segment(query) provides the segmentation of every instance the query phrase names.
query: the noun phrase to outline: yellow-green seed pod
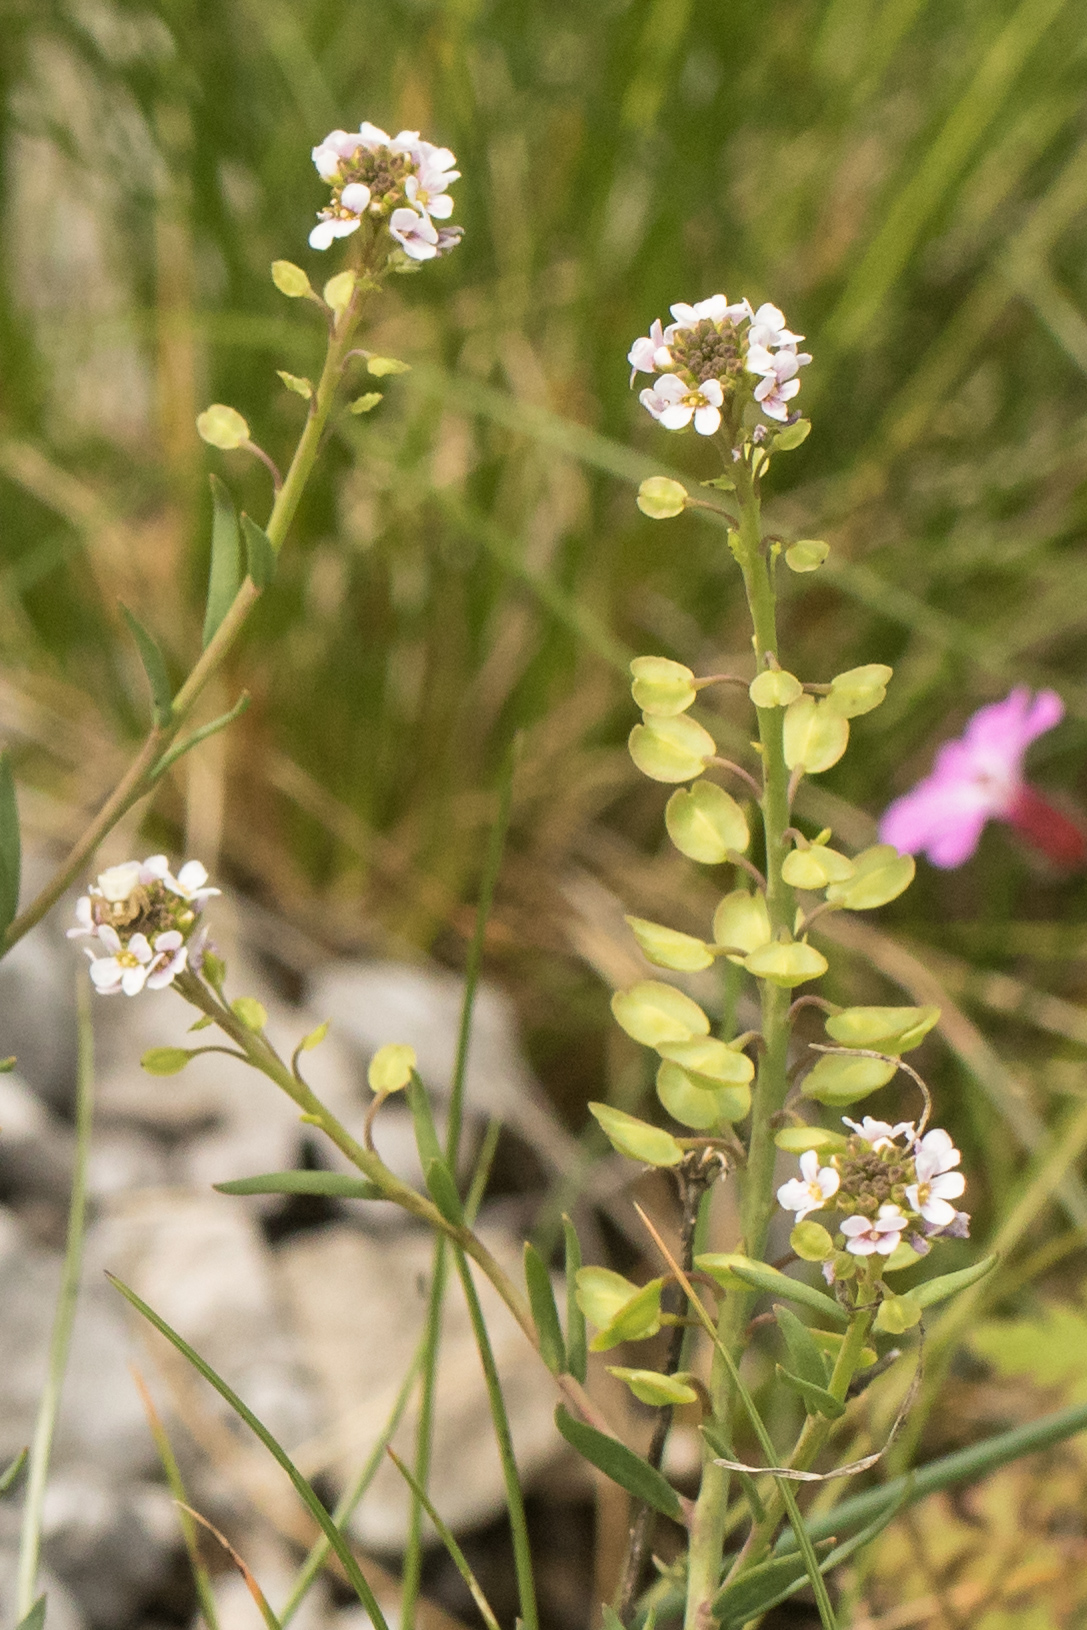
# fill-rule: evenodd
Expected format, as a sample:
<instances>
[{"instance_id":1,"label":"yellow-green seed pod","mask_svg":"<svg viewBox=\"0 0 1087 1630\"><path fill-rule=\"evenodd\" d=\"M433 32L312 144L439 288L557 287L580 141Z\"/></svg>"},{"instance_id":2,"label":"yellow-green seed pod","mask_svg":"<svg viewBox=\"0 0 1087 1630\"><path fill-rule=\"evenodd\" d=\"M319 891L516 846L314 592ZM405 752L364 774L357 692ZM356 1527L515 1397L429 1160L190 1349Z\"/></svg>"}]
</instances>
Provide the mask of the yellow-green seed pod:
<instances>
[{"instance_id":1,"label":"yellow-green seed pod","mask_svg":"<svg viewBox=\"0 0 1087 1630\"><path fill-rule=\"evenodd\" d=\"M588 1108L615 1149L629 1158L655 1167L670 1167L678 1164L683 1158L683 1150L669 1132L609 1106L590 1102Z\"/></svg>"},{"instance_id":2,"label":"yellow-green seed pod","mask_svg":"<svg viewBox=\"0 0 1087 1630\"><path fill-rule=\"evenodd\" d=\"M639 1287L616 1272L600 1267L582 1267L576 1274L576 1297L578 1305L588 1321L599 1328L607 1326L619 1311L639 1294Z\"/></svg>"},{"instance_id":3,"label":"yellow-green seed pod","mask_svg":"<svg viewBox=\"0 0 1087 1630\"><path fill-rule=\"evenodd\" d=\"M784 428L773 437L773 451L788 451L799 447L807 438L811 429L811 422L805 418L801 418L795 423Z\"/></svg>"},{"instance_id":4,"label":"yellow-green seed pod","mask_svg":"<svg viewBox=\"0 0 1087 1630\"><path fill-rule=\"evenodd\" d=\"M698 1394L695 1389L676 1375L666 1375L653 1371L607 1365L608 1373L625 1383L636 1398L643 1403L651 1406L670 1407L697 1402Z\"/></svg>"},{"instance_id":5,"label":"yellow-green seed pod","mask_svg":"<svg viewBox=\"0 0 1087 1630\"><path fill-rule=\"evenodd\" d=\"M841 1151L847 1147L848 1139L842 1134L819 1127L807 1126L784 1127L774 1135L774 1144L782 1151L798 1155L814 1149L821 1154Z\"/></svg>"},{"instance_id":6,"label":"yellow-green seed pod","mask_svg":"<svg viewBox=\"0 0 1087 1630\"><path fill-rule=\"evenodd\" d=\"M818 892L832 882L844 881L853 875L855 865L849 858L823 845L813 845L805 849L795 848L785 858L782 868L782 879L792 887Z\"/></svg>"},{"instance_id":7,"label":"yellow-green seed pod","mask_svg":"<svg viewBox=\"0 0 1087 1630\"><path fill-rule=\"evenodd\" d=\"M668 717L682 714L695 700L697 692L692 671L684 665L666 658L655 656L644 656L633 659L629 667L633 676L632 693L634 701L646 715Z\"/></svg>"},{"instance_id":8,"label":"yellow-green seed pod","mask_svg":"<svg viewBox=\"0 0 1087 1630\"><path fill-rule=\"evenodd\" d=\"M833 1239L827 1230L819 1224L806 1220L795 1225L790 1235L790 1245L797 1256L802 1260L812 1262L822 1262L830 1260L835 1254Z\"/></svg>"},{"instance_id":9,"label":"yellow-green seed pod","mask_svg":"<svg viewBox=\"0 0 1087 1630\"><path fill-rule=\"evenodd\" d=\"M350 402L348 411L355 415L370 413L383 399L383 392L367 392Z\"/></svg>"},{"instance_id":10,"label":"yellow-green seed pod","mask_svg":"<svg viewBox=\"0 0 1087 1630\"><path fill-rule=\"evenodd\" d=\"M688 1040L696 1036L709 1034L710 1024L708 1017L697 1003L676 987L657 981L641 981L628 989L614 994L611 1001L612 1013L622 1029L636 1041L653 1048L664 1043Z\"/></svg>"},{"instance_id":11,"label":"yellow-green seed pod","mask_svg":"<svg viewBox=\"0 0 1087 1630\"><path fill-rule=\"evenodd\" d=\"M900 854L891 844L877 844L854 857L854 875L843 883L830 885L826 892L826 900L850 910L874 909L898 897L912 882L916 868L913 856Z\"/></svg>"},{"instance_id":12,"label":"yellow-green seed pod","mask_svg":"<svg viewBox=\"0 0 1087 1630\"><path fill-rule=\"evenodd\" d=\"M712 737L702 726L685 714L674 717L647 717L645 723L635 726L628 739L629 751L636 766L649 778L666 783L689 781L701 774L708 760L716 755L716 745Z\"/></svg>"},{"instance_id":13,"label":"yellow-green seed pod","mask_svg":"<svg viewBox=\"0 0 1087 1630\"><path fill-rule=\"evenodd\" d=\"M155 1076L171 1076L181 1071L190 1061L192 1054L189 1050L170 1046L163 1046L150 1049L143 1054L140 1061L142 1067L146 1072Z\"/></svg>"},{"instance_id":14,"label":"yellow-green seed pod","mask_svg":"<svg viewBox=\"0 0 1087 1630\"><path fill-rule=\"evenodd\" d=\"M205 442L222 450L236 450L250 439L249 427L243 416L233 408L223 404L213 404L197 416L196 424L199 435Z\"/></svg>"},{"instance_id":15,"label":"yellow-green seed pod","mask_svg":"<svg viewBox=\"0 0 1087 1630\"><path fill-rule=\"evenodd\" d=\"M240 997L233 1000L230 1004L231 1011L247 1029L255 1033L260 1033L267 1023L267 1011L258 999L246 997Z\"/></svg>"},{"instance_id":16,"label":"yellow-green seed pod","mask_svg":"<svg viewBox=\"0 0 1087 1630\"><path fill-rule=\"evenodd\" d=\"M829 554L829 546L821 540L805 539L798 541L787 548L785 552L786 563L793 572L800 574L816 571L825 561Z\"/></svg>"},{"instance_id":17,"label":"yellow-green seed pod","mask_svg":"<svg viewBox=\"0 0 1087 1630\"><path fill-rule=\"evenodd\" d=\"M370 1061L367 1074L368 1083L375 1094L388 1094L402 1089L408 1085L417 1063L415 1050L409 1045L390 1043L379 1048Z\"/></svg>"},{"instance_id":18,"label":"yellow-green seed pod","mask_svg":"<svg viewBox=\"0 0 1087 1630\"><path fill-rule=\"evenodd\" d=\"M893 669L886 664L870 664L846 671L831 680L831 693L826 700L827 707L847 718L863 715L877 708L885 700L887 684L893 676Z\"/></svg>"},{"instance_id":19,"label":"yellow-green seed pod","mask_svg":"<svg viewBox=\"0 0 1087 1630\"><path fill-rule=\"evenodd\" d=\"M349 307L354 293L357 279L355 271L347 270L332 277L324 286L323 297L326 303L338 317Z\"/></svg>"},{"instance_id":20,"label":"yellow-green seed pod","mask_svg":"<svg viewBox=\"0 0 1087 1630\"><path fill-rule=\"evenodd\" d=\"M745 853L750 840L748 824L740 805L722 788L713 782L701 778L689 788L678 790L669 799L665 813L666 828L676 848L685 855L704 864L720 864L727 860L730 853Z\"/></svg>"},{"instance_id":21,"label":"yellow-green seed pod","mask_svg":"<svg viewBox=\"0 0 1087 1630\"><path fill-rule=\"evenodd\" d=\"M765 899L761 892L752 893L742 889L727 894L719 903L714 914L713 925L714 942L720 946L726 946L746 955L769 943L772 937L769 916ZM743 959L734 957L734 962Z\"/></svg>"},{"instance_id":22,"label":"yellow-green seed pod","mask_svg":"<svg viewBox=\"0 0 1087 1630\"><path fill-rule=\"evenodd\" d=\"M638 508L651 519L673 518L683 512L688 499L688 493L681 484L669 478L660 476L648 478L641 483L636 500Z\"/></svg>"},{"instance_id":23,"label":"yellow-green seed pod","mask_svg":"<svg viewBox=\"0 0 1087 1630\"><path fill-rule=\"evenodd\" d=\"M794 675L782 669L765 669L756 676L749 686L749 695L752 702L760 708L787 707L803 695L803 685Z\"/></svg>"},{"instance_id":24,"label":"yellow-green seed pod","mask_svg":"<svg viewBox=\"0 0 1087 1630\"><path fill-rule=\"evenodd\" d=\"M940 1008L934 1005L919 1007L850 1007L826 1020L826 1031L833 1041L845 1046L863 1048L896 1055L917 1047L939 1020Z\"/></svg>"},{"instance_id":25,"label":"yellow-green seed pod","mask_svg":"<svg viewBox=\"0 0 1087 1630\"><path fill-rule=\"evenodd\" d=\"M660 1297L664 1279L657 1278L645 1286L613 1316L609 1323L602 1327L588 1346L591 1352L606 1351L627 1341L646 1340L660 1330Z\"/></svg>"},{"instance_id":26,"label":"yellow-green seed pod","mask_svg":"<svg viewBox=\"0 0 1087 1630\"><path fill-rule=\"evenodd\" d=\"M710 1036L700 1036L686 1040L660 1043L657 1049L663 1058L669 1060L713 1086L742 1085L750 1082L754 1075L754 1065L747 1055L718 1038Z\"/></svg>"},{"instance_id":27,"label":"yellow-green seed pod","mask_svg":"<svg viewBox=\"0 0 1087 1630\"><path fill-rule=\"evenodd\" d=\"M884 1334L898 1335L918 1324L922 1315L922 1307L909 1293L899 1296L888 1296L882 1301L874 1322L875 1328Z\"/></svg>"},{"instance_id":28,"label":"yellow-green seed pod","mask_svg":"<svg viewBox=\"0 0 1087 1630\"><path fill-rule=\"evenodd\" d=\"M399 359L382 356L371 356L367 362L367 370L373 377L380 377L401 375L411 370L411 365Z\"/></svg>"},{"instance_id":29,"label":"yellow-green seed pod","mask_svg":"<svg viewBox=\"0 0 1087 1630\"><path fill-rule=\"evenodd\" d=\"M294 375L284 370L276 370L279 377L287 389L307 400L313 399L313 384L308 378Z\"/></svg>"},{"instance_id":30,"label":"yellow-green seed pod","mask_svg":"<svg viewBox=\"0 0 1087 1630\"><path fill-rule=\"evenodd\" d=\"M817 702L812 695L803 695L787 708L784 724L784 752L789 770L801 769L810 774L820 773L835 765L844 753L849 741L849 722L840 714L829 709L825 700Z\"/></svg>"},{"instance_id":31,"label":"yellow-green seed pod","mask_svg":"<svg viewBox=\"0 0 1087 1630\"><path fill-rule=\"evenodd\" d=\"M801 1084L801 1092L805 1097L832 1107L843 1108L861 1100L889 1082L896 1072L895 1066L876 1059L863 1057L851 1058L842 1055L826 1054L821 1056Z\"/></svg>"},{"instance_id":32,"label":"yellow-green seed pod","mask_svg":"<svg viewBox=\"0 0 1087 1630\"><path fill-rule=\"evenodd\" d=\"M303 269L289 261L280 259L273 262L271 268L272 279L277 289L289 298L299 298L309 296L313 293L309 278Z\"/></svg>"},{"instance_id":33,"label":"yellow-green seed pod","mask_svg":"<svg viewBox=\"0 0 1087 1630\"><path fill-rule=\"evenodd\" d=\"M627 916L625 920L631 928L643 954L649 961L659 966L679 971L697 971L711 966L715 959L714 952L702 941L692 936L643 919Z\"/></svg>"},{"instance_id":34,"label":"yellow-green seed pod","mask_svg":"<svg viewBox=\"0 0 1087 1630\"><path fill-rule=\"evenodd\" d=\"M764 946L750 953L743 962L748 972L777 986L789 989L823 975L828 967L826 960L815 948L803 942L782 942L778 941Z\"/></svg>"},{"instance_id":35,"label":"yellow-green seed pod","mask_svg":"<svg viewBox=\"0 0 1087 1630\"><path fill-rule=\"evenodd\" d=\"M664 1059L658 1069L656 1080L658 1097L665 1108L679 1123L696 1131L705 1131L721 1123L731 1123L744 1119L750 1111L751 1093L748 1083L721 1086L706 1076L692 1074L674 1062Z\"/></svg>"}]
</instances>

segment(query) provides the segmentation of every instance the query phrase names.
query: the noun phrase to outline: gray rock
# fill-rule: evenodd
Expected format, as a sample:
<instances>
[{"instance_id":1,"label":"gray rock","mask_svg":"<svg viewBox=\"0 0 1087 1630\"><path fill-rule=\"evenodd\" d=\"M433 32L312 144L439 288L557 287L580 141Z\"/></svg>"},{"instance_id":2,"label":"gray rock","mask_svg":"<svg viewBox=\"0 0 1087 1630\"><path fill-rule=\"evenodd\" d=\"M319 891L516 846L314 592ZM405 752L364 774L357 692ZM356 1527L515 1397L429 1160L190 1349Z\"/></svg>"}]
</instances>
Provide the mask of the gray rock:
<instances>
[{"instance_id":1,"label":"gray rock","mask_svg":"<svg viewBox=\"0 0 1087 1630\"><path fill-rule=\"evenodd\" d=\"M50 1479L43 1505L43 1553L47 1563L72 1591L92 1624L105 1630L130 1621L168 1567L181 1542L175 1512L168 1490L161 1486L137 1481L122 1488L104 1476L99 1465L71 1464Z\"/></svg>"}]
</instances>

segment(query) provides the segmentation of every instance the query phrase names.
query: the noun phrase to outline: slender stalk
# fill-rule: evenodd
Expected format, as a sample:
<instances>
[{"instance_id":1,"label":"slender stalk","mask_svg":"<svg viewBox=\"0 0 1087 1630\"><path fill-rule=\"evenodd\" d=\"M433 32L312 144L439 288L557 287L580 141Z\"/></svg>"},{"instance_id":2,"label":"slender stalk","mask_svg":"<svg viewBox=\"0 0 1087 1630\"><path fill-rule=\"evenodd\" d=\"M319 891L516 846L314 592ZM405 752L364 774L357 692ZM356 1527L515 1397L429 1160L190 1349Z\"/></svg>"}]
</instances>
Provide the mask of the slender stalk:
<instances>
[{"instance_id":1,"label":"slender stalk","mask_svg":"<svg viewBox=\"0 0 1087 1630\"><path fill-rule=\"evenodd\" d=\"M175 1504L194 1582L200 1612L207 1630L220 1630L211 1580L200 1553L199 1543L186 1489L168 1434L140 1372L132 1365L131 1371L147 1415L150 1430Z\"/></svg>"},{"instance_id":2,"label":"slender stalk","mask_svg":"<svg viewBox=\"0 0 1087 1630\"><path fill-rule=\"evenodd\" d=\"M743 1249L752 1258L762 1258L773 1205L774 1142L772 1118L782 1107L788 1090L789 992L766 981L761 982L762 1042L753 1096L747 1165L741 1176ZM782 878L785 832L789 825L788 771L784 761L782 708L757 708L763 779L761 806L765 838L766 899L773 938L792 929L793 894ZM692 1524L688 1571L686 1630L701 1630L718 1583L725 1533L730 1474L707 1459ZM767 656L777 657L775 598L762 542L759 496L748 467L738 463L734 468L741 521L734 549L742 572L753 625L757 667L761 673ZM715 1417L728 1420L735 1398L733 1377L722 1353L737 1354L751 1303L751 1293L730 1292L722 1307L718 1329L722 1348L714 1354L710 1390Z\"/></svg>"},{"instance_id":3,"label":"slender stalk","mask_svg":"<svg viewBox=\"0 0 1087 1630\"><path fill-rule=\"evenodd\" d=\"M416 1489L428 1490L432 1456L438 1361L441 1338L442 1316L448 1265L448 1243L444 1234L438 1234L435 1239L423 1340L419 1413L416 1431L414 1464L407 1537L401 1579L400 1623L404 1630L413 1630L416 1606L420 1589L423 1557L423 1502Z\"/></svg>"},{"instance_id":4,"label":"slender stalk","mask_svg":"<svg viewBox=\"0 0 1087 1630\"><path fill-rule=\"evenodd\" d=\"M237 640L261 592L247 576L219 626L174 699L168 723L153 728L121 781L64 859L55 874L26 909L14 919L0 942L0 954L5 953L40 921L84 869L91 855L126 812L155 786L157 765L183 726L210 679L218 672ZM285 478L277 493L265 531L277 552L281 548L317 460L322 437L335 404L344 364L359 322L365 297L377 286L365 265L361 270L351 302L333 326L323 368L306 423Z\"/></svg>"},{"instance_id":5,"label":"slender stalk","mask_svg":"<svg viewBox=\"0 0 1087 1630\"><path fill-rule=\"evenodd\" d=\"M77 983L78 1047L75 1155L65 1254L49 1352L48 1367L31 1446L17 1570L17 1618L20 1622L31 1610L35 1602L40 1554L44 1495L78 1295L84 1243L86 1200L86 1182L93 1118L94 1059L89 980L81 977Z\"/></svg>"}]
</instances>

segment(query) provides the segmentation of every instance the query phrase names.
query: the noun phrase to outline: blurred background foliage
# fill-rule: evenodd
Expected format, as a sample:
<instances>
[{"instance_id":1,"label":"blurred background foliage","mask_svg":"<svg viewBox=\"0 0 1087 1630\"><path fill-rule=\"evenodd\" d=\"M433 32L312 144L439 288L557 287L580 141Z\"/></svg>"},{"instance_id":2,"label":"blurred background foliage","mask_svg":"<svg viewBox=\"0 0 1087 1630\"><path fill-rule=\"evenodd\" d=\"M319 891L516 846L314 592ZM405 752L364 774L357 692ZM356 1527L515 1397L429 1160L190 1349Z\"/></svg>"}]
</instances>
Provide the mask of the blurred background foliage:
<instances>
[{"instance_id":1,"label":"blurred background foliage","mask_svg":"<svg viewBox=\"0 0 1087 1630\"><path fill-rule=\"evenodd\" d=\"M801 822L862 847L884 805L928 767L935 744L1014 682L1057 687L1069 717L1033 751L1033 776L1075 814L1087 800L1087 566L1083 553L1087 416L1087 47L1082 6L1063 0L797 0L759 7L728 0L53 0L0 0L1 240L0 725L16 753L29 836L41 852L72 838L132 752L145 713L143 682L116 610L121 599L157 630L180 675L197 651L208 547L210 462L258 519L269 507L268 475L256 462L203 449L192 422L209 400L233 403L282 464L305 411L274 372L314 373L323 347L319 317L285 304L267 270L282 255L324 277L339 263L305 247L323 192L308 151L328 129L368 119L452 145L465 176L455 188L464 246L381 297L369 345L412 363L373 414L337 426L266 600L207 713L249 687L255 701L241 722L182 766L142 818L141 842L197 854L330 952L378 950L462 963L497 768L513 732L524 731L511 844L488 937L488 968L516 997L533 1059L561 1112L578 1129L589 1096L637 1104L647 1065L609 1024L608 989L644 972L621 920L624 909L702 933L714 894L664 840L661 790L640 780L626 756L628 656L655 650L708 672L749 662L739 584L720 531L694 517L654 525L634 509L632 485L658 468L715 474L707 446L659 433L628 391L627 347L669 303L718 291L779 302L816 357L803 382L814 434L772 473L771 530L831 542L828 568L782 586L789 666L816 681L861 661L890 660L897 672L885 707L856 723L853 752L803 796ZM945 1120L967 1145L979 1236L1000 1236L1012 1261L997 1289L1046 1346L1045 1299L1075 1293L1087 1199L1074 1165L1086 1142L1086 891L990 828L974 861L952 875L930 871L876 921L828 926L840 999L940 1001L946 1021L922 1052ZM1007 1389L987 1392L969 1371L947 1381L971 1401L938 1429L940 1443L1006 1414ZM734 751L743 751L746 706L728 697L703 716ZM140 844L128 825L109 858Z\"/></svg>"}]
</instances>

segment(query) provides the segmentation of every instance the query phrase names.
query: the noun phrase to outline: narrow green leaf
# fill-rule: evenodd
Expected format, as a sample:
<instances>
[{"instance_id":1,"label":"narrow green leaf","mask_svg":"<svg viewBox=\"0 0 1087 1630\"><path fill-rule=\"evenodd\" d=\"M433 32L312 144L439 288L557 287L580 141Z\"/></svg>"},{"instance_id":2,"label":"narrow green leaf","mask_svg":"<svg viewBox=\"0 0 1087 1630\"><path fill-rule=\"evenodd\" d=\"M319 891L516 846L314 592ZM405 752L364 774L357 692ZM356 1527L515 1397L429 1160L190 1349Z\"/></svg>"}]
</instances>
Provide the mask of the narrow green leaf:
<instances>
[{"instance_id":1,"label":"narrow green leaf","mask_svg":"<svg viewBox=\"0 0 1087 1630\"><path fill-rule=\"evenodd\" d=\"M30 1611L20 1622L15 1630L42 1630L45 1623L46 1598L44 1593L36 1602Z\"/></svg>"},{"instance_id":2,"label":"narrow green leaf","mask_svg":"<svg viewBox=\"0 0 1087 1630\"><path fill-rule=\"evenodd\" d=\"M822 1388L826 1386L830 1372L823 1354L807 1327L790 1309L779 1304L774 1307L774 1315L785 1342L794 1373L812 1385Z\"/></svg>"},{"instance_id":3,"label":"narrow green leaf","mask_svg":"<svg viewBox=\"0 0 1087 1630\"><path fill-rule=\"evenodd\" d=\"M171 766L200 743L221 731L239 717L250 706L251 696L244 690L233 708L198 729L174 744L160 759L150 773L150 782L157 782Z\"/></svg>"},{"instance_id":4,"label":"narrow green leaf","mask_svg":"<svg viewBox=\"0 0 1087 1630\"><path fill-rule=\"evenodd\" d=\"M582 1456L630 1494L677 1522L684 1523L683 1511L678 1494L661 1474L621 1442L574 1418L563 1406L559 1405L556 1411L556 1424L561 1434Z\"/></svg>"},{"instance_id":5,"label":"narrow green leaf","mask_svg":"<svg viewBox=\"0 0 1087 1630\"><path fill-rule=\"evenodd\" d=\"M156 725L164 725L169 722L172 710L172 691L164 659L156 641L127 607L121 604L120 609L134 637L151 690L153 717Z\"/></svg>"},{"instance_id":6,"label":"narrow green leaf","mask_svg":"<svg viewBox=\"0 0 1087 1630\"><path fill-rule=\"evenodd\" d=\"M17 914L21 879L21 841L15 785L9 754L5 751L0 754L0 936L6 931Z\"/></svg>"},{"instance_id":7,"label":"narrow green leaf","mask_svg":"<svg viewBox=\"0 0 1087 1630\"><path fill-rule=\"evenodd\" d=\"M783 1593L805 1582L807 1575L805 1562L801 1555L795 1551L779 1557L773 1557L755 1566L722 1588L714 1599L713 1616L724 1630L743 1625L763 1612L775 1601L783 1599ZM832 1542L825 1540L816 1549L818 1555L827 1556Z\"/></svg>"},{"instance_id":8,"label":"narrow green leaf","mask_svg":"<svg viewBox=\"0 0 1087 1630\"><path fill-rule=\"evenodd\" d=\"M389 1447L386 1452L405 1480L427 1513L450 1557L465 1583L476 1604L488 1630L499 1630L498 1621L468 1562L451 1531L439 1515L421 1485L401 1459Z\"/></svg>"},{"instance_id":9,"label":"narrow green leaf","mask_svg":"<svg viewBox=\"0 0 1087 1630\"><path fill-rule=\"evenodd\" d=\"M566 1365L565 1346L548 1269L539 1253L529 1241L524 1245L524 1270L532 1313L540 1343L540 1354L548 1368L556 1376L564 1372Z\"/></svg>"},{"instance_id":10,"label":"narrow green leaf","mask_svg":"<svg viewBox=\"0 0 1087 1630\"><path fill-rule=\"evenodd\" d=\"M931 1279L913 1288L909 1294L923 1309L936 1305L976 1283L986 1276L995 1268L999 1260L997 1256L991 1255L968 1268Z\"/></svg>"},{"instance_id":11,"label":"narrow green leaf","mask_svg":"<svg viewBox=\"0 0 1087 1630\"><path fill-rule=\"evenodd\" d=\"M240 588L242 579L241 546L237 516L230 492L218 476L212 473L209 478L213 503L211 551L203 640L205 649L217 630Z\"/></svg>"},{"instance_id":12,"label":"narrow green leaf","mask_svg":"<svg viewBox=\"0 0 1087 1630\"><path fill-rule=\"evenodd\" d=\"M801 1397L809 1414L819 1414L830 1420L839 1419L844 1413L845 1406L831 1395L824 1386L814 1384L802 1377L792 1373L779 1364L776 1368L776 1373L781 1380Z\"/></svg>"},{"instance_id":13,"label":"narrow green leaf","mask_svg":"<svg viewBox=\"0 0 1087 1630\"><path fill-rule=\"evenodd\" d=\"M334 1198L379 1199L383 1197L380 1189L371 1182L345 1174L325 1171L290 1170L276 1173L263 1174L213 1185L220 1192L233 1195L272 1194L291 1194L316 1195Z\"/></svg>"},{"instance_id":14,"label":"narrow green leaf","mask_svg":"<svg viewBox=\"0 0 1087 1630\"><path fill-rule=\"evenodd\" d=\"M439 1155L428 1162L425 1171L425 1180L428 1191L442 1215L449 1222L458 1226L463 1225L464 1220L462 1204L455 1182L443 1157Z\"/></svg>"},{"instance_id":15,"label":"narrow green leaf","mask_svg":"<svg viewBox=\"0 0 1087 1630\"><path fill-rule=\"evenodd\" d=\"M824 1556L819 1564L819 1573L825 1575L842 1565L874 1540L887 1526L905 1502L906 1496L902 1493L869 1525ZM806 1572L798 1571L796 1576L767 1599L763 1600L758 1611L765 1612L788 1598L808 1582ZM720 1630L739 1630L746 1620L734 1614L721 1621ZM770 1559L771 1562L793 1559L799 1568L802 1559L797 1551L792 1551ZM833 1544L833 1540L823 1540L817 1549ZM744 1576L744 1580L751 1578L755 1570Z\"/></svg>"},{"instance_id":16,"label":"narrow green leaf","mask_svg":"<svg viewBox=\"0 0 1087 1630\"><path fill-rule=\"evenodd\" d=\"M272 581L276 563L276 551L266 532L243 511L241 517L241 527L244 538L248 574L256 588L263 591Z\"/></svg>"},{"instance_id":17,"label":"narrow green leaf","mask_svg":"<svg viewBox=\"0 0 1087 1630\"><path fill-rule=\"evenodd\" d=\"M577 1275L582 1265L580 1243L573 1223L569 1216L563 1215L565 1242L565 1265L567 1296L566 1301L567 1313L566 1336L567 1370L575 1379L584 1385L587 1375L587 1335L585 1318L577 1299Z\"/></svg>"},{"instance_id":18,"label":"narrow green leaf","mask_svg":"<svg viewBox=\"0 0 1087 1630\"><path fill-rule=\"evenodd\" d=\"M439 1142L427 1092L417 1072L413 1070L405 1093L412 1113L416 1143L424 1173L432 1161L436 1160L444 1163L444 1153Z\"/></svg>"},{"instance_id":19,"label":"narrow green leaf","mask_svg":"<svg viewBox=\"0 0 1087 1630\"><path fill-rule=\"evenodd\" d=\"M753 1289L800 1303L844 1330L850 1320L848 1312L828 1296L801 1280L794 1279L776 1269L738 1254L726 1253L707 1253L696 1257L695 1266L715 1277L721 1277L725 1283L738 1279Z\"/></svg>"},{"instance_id":20,"label":"narrow green leaf","mask_svg":"<svg viewBox=\"0 0 1087 1630\"><path fill-rule=\"evenodd\" d=\"M0 1476L0 1495L7 1493L14 1484L27 1461L29 1450L24 1447Z\"/></svg>"},{"instance_id":21,"label":"narrow green leaf","mask_svg":"<svg viewBox=\"0 0 1087 1630\"><path fill-rule=\"evenodd\" d=\"M609 1603L602 1603L602 1622L603 1630L625 1630L622 1621L615 1609Z\"/></svg>"},{"instance_id":22,"label":"narrow green leaf","mask_svg":"<svg viewBox=\"0 0 1087 1630\"><path fill-rule=\"evenodd\" d=\"M134 1308L173 1345L178 1352L205 1378L265 1446L289 1477L296 1491L325 1535L344 1569L348 1579L369 1615L376 1630L390 1630L371 1588L362 1574L350 1546L308 1481L304 1478L280 1444L233 1390L183 1339L130 1288L112 1274L107 1273L107 1278Z\"/></svg>"}]
</instances>

